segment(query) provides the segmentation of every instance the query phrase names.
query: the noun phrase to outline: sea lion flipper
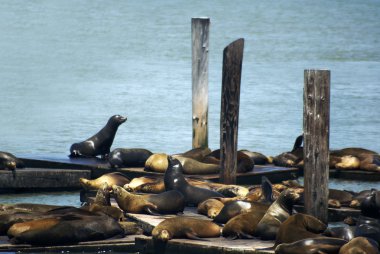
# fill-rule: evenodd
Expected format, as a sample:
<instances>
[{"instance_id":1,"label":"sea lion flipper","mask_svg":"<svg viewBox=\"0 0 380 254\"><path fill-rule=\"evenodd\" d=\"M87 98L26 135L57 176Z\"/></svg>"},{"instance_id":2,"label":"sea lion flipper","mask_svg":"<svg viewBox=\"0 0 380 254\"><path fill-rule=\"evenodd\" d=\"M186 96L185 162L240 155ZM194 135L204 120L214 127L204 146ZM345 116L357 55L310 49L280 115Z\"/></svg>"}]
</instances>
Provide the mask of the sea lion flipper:
<instances>
[{"instance_id":1,"label":"sea lion flipper","mask_svg":"<svg viewBox=\"0 0 380 254\"><path fill-rule=\"evenodd\" d=\"M187 237L188 238L193 240L208 241L207 239L202 238L198 237L196 233L191 229L188 229L185 233L185 234Z\"/></svg>"},{"instance_id":2,"label":"sea lion flipper","mask_svg":"<svg viewBox=\"0 0 380 254\"><path fill-rule=\"evenodd\" d=\"M157 206L151 203L149 203L144 206L144 210L149 214L157 216L163 215L159 213L158 210Z\"/></svg>"},{"instance_id":3,"label":"sea lion flipper","mask_svg":"<svg viewBox=\"0 0 380 254\"><path fill-rule=\"evenodd\" d=\"M261 186L263 193L264 198L265 196L265 202L272 203L274 201L273 192L273 188L271 183L267 177L263 176L262 178L262 182Z\"/></svg>"},{"instance_id":4,"label":"sea lion flipper","mask_svg":"<svg viewBox=\"0 0 380 254\"><path fill-rule=\"evenodd\" d=\"M240 232L239 234L241 239L253 239L254 237L250 235L243 232Z\"/></svg>"}]
</instances>

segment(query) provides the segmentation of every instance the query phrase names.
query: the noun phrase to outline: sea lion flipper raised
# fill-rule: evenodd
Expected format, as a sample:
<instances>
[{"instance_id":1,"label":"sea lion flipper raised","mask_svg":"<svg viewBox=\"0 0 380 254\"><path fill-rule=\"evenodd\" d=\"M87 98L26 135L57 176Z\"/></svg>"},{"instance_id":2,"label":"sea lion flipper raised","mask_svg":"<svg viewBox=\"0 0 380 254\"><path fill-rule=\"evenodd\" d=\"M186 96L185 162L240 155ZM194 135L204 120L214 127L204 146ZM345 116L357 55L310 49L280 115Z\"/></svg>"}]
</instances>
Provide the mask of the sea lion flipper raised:
<instances>
[{"instance_id":1,"label":"sea lion flipper raised","mask_svg":"<svg viewBox=\"0 0 380 254\"><path fill-rule=\"evenodd\" d=\"M273 192L273 188L271 183L267 177L265 176L262 177L262 182L261 186L263 193L264 198L265 196L265 202L270 203L272 203L274 201Z\"/></svg>"}]
</instances>

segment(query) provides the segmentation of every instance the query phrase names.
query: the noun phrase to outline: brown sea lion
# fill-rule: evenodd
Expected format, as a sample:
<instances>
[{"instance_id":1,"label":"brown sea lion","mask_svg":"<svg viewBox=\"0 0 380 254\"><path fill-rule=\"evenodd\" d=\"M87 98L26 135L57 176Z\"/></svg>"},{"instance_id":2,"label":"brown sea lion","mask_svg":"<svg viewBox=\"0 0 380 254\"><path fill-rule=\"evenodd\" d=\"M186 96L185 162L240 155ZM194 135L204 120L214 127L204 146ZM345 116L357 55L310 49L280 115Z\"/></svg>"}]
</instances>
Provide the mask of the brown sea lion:
<instances>
[{"instance_id":1,"label":"brown sea lion","mask_svg":"<svg viewBox=\"0 0 380 254\"><path fill-rule=\"evenodd\" d=\"M337 169L352 170L359 169L360 167L360 161L357 157L349 155L345 156L337 156L330 153L329 160L329 168L332 169Z\"/></svg>"},{"instance_id":2,"label":"brown sea lion","mask_svg":"<svg viewBox=\"0 0 380 254\"><path fill-rule=\"evenodd\" d=\"M14 170L17 168L24 168L25 166L23 161L12 154L7 152L4 152L0 151L0 170Z\"/></svg>"},{"instance_id":3,"label":"brown sea lion","mask_svg":"<svg viewBox=\"0 0 380 254\"><path fill-rule=\"evenodd\" d=\"M130 192L139 191L140 191L139 189L142 185L150 183L157 183L161 181L163 182L163 178L160 176L140 176L142 177L137 177L133 178L130 182L124 185L123 188Z\"/></svg>"},{"instance_id":4,"label":"brown sea lion","mask_svg":"<svg viewBox=\"0 0 380 254\"><path fill-rule=\"evenodd\" d=\"M289 243L293 242L307 238L313 238L322 237L322 234L328 226L316 218L312 216L300 213L296 214L292 215L285 220L280 226L277 234L275 244L276 246L282 243Z\"/></svg>"},{"instance_id":5,"label":"brown sea lion","mask_svg":"<svg viewBox=\"0 0 380 254\"><path fill-rule=\"evenodd\" d=\"M257 226L255 233L255 236L259 236L262 240L273 240L275 239L281 223L285 221L292 213L293 204L295 204L300 198L300 193L292 189L288 189L283 191L279 197L268 209L266 213Z\"/></svg>"},{"instance_id":6,"label":"brown sea lion","mask_svg":"<svg viewBox=\"0 0 380 254\"><path fill-rule=\"evenodd\" d=\"M240 214L248 211L252 209L253 203L239 200L235 201L233 201L226 203L218 214L214 219L213 221L219 223L226 223L232 218Z\"/></svg>"},{"instance_id":7,"label":"brown sea lion","mask_svg":"<svg viewBox=\"0 0 380 254\"><path fill-rule=\"evenodd\" d=\"M380 156L377 152L361 148L345 148L343 149L330 151L330 156L336 157L340 157L349 156L355 157L360 161L360 165L357 169L368 171L380 171ZM356 161L352 162L356 165L357 163ZM354 166L349 165L352 169Z\"/></svg>"},{"instance_id":8,"label":"brown sea lion","mask_svg":"<svg viewBox=\"0 0 380 254\"><path fill-rule=\"evenodd\" d=\"M258 152L254 152L247 150L241 150L239 151L247 155L253 160L255 165L262 165L271 164L273 162L273 158L269 156L269 157L264 155L264 154Z\"/></svg>"},{"instance_id":9,"label":"brown sea lion","mask_svg":"<svg viewBox=\"0 0 380 254\"><path fill-rule=\"evenodd\" d=\"M94 157L100 155L105 158L109 155L112 144L116 133L119 126L128 119L119 115L115 115L110 118L105 126L97 133L93 136L81 142L72 144L70 148L70 157Z\"/></svg>"},{"instance_id":10,"label":"brown sea lion","mask_svg":"<svg viewBox=\"0 0 380 254\"><path fill-rule=\"evenodd\" d=\"M221 228L216 224L210 221L193 218L185 217L175 217L166 219L160 223L153 229L152 234L153 239L166 242L167 241L174 238L187 238L194 239L198 240L202 238L211 238L220 236Z\"/></svg>"},{"instance_id":11,"label":"brown sea lion","mask_svg":"<svg viewBox=\"0 0 380 254\"><path fill-rule=\"evenodd\" d=\"M204 157L211 153L211 150L208 148L196 148L192 149L183 153L174 155L173 156L179 155L185 157L193 159L198 161L202 161Z\"/></svg>"},{"instance_id":12,"label":"brown sea lion","mask_svg":"<svg viewBox=\"0 0 380 254\"><path fill-rule=\"evenodd\" d=\"M180 192L173 190L164 192L160 194L154 194L138 195L130 193L121 187L116 185L112 186L114 196L118 205L123 211L131 213L144 213L154 214L158 213L163 214L175 214L183 211L185 205L185 201L184 197Z\"/></svg>"},{"instance_id":13,"label":"brown sea lion","mask_svg":"<svg viewBox=\"0 0 380 254\"><path fill-rule=\"evenodd\" d=\"M254 162L249 156L244 153L240 151L237 151L237 172L239 173L243 173L251 171L254 169ZM213 162L218 165L220 165L220 149L216 149L218 150L215 150L211 153L205 157L203 161L208 161L209 163Z\"/></svg>"},{"instance_id":14,"label":"brown sea lion","mask_svg":"<svg viewBox=\"0 0 380 254\"><path fill-rule=\"evenodd\" d=\"M0 214L9 214L17 212L22 212L26 213L31 212L45 212L59 208L63 207L64 206L52 205L43 204L27 203L18 203L16 204L0 204Z\"/></svg>"},{"instance_id":15,"label":"brown sea lion","mask_svg":"<svg viewBox=\"0 0 380 254\"><path fill-rule=\"evenodd\" d=\"M182 193L185 197L186 203L189 204L197 205L205 200L211 198L220 197L224 197L223 195L217 192L207 189L196 187L189 184L185 178L183 174L183 169L181 163L176 159L169 156L168 159L168 163L169 165L164 177L164 181L166 190L176 190Z\"/></svg>"},{"instance_id":16,"label":"brown sea lion","mask_svg":"<svg viewBox=\"0 0 380 254\"><path fill-rule=\"evenodd\" d=\"M220 165L200 162L194 159L182 156L177 155L173 156L173 157L179 160L183 168L183 173L186 174L193 174L197 175L204 174L216 174L220 172Z\"/></svg>"},{"instance_id":17,"label":"brown sea lion","mask_svg":"<svg viewBox=\"0 0 380 254\"><path fill-rule=\"evenodd\" d=\"M262 219L270 205L261 203L252 203L251 208L246 212L240 214L232 218L227 222L223 228L222 235L225 237L234 238L232 239L241 238L245 238L249 239L253 237L257 225L261 219Z\"/></svg>"},{"instance_id":18,"label":"brown sea lion","mask_svg":"<svg viewBox=\"0 0 380 254\"><path fill-rule=\"evenodd\" d=\"M168 167L168 163L167 159L168 155L164 153L154 153L147 159L145 163L144 170L162 173L164 173Z\"/></svg>"},{"instance_id":19,"label":"brown sea lion","mask_svg":"<svg viewBox=\"0 0 380 254\"><path fill-rule=\"evenodd\" d=\"M143 231L141 227L140 228L136 222L124 221L120 221L119 223L122 228L124 231L124 235L139 235L143 234Z\"/></svg>"},{"instance_id":20,"label":"brown sea lion","mask_svg":"<svg viewBox=\"0 0 380 254\"><path fill-rule=\"evenodd\" d=\"M119 186L123 186L128 183L130 182L129 178L127 177L123 174L119 172L111 172L113 173L108 173L101 176L95 179L91 180L85 178L81 178L79 179L80 183L85 190L96 190L102 187L102 186L105 181L109 186L115 185Z\"/></svg>"},{"instance_id":21,"label":"brown sea lion","mask_svg":"<svg viewBox=\"0 0 380 254\"><path fill-rule=\"evenodd\" d=\"M225 205L221 202L215 199L207 199L199 204L197 208L197 212L200 214L206 215L208 217L212 219L216 217L222 209L224 206Z\"/></svg>"},{"instance_id":22,"label":"brown sea lion","mask_svg":"<svg viewBox=\"0 0 380 254\"><path fill-rule=\"evenodd\" d=\"M302 167L303 161L303 145L302 147L303 139L303 135L301 135L296 138L293 148L291 151L282 153L279 155L273 157L273 164L277 166L288 167Z\"/></svg>"},{"instance_id":23,"label":"brown sea lion","mask_svg":"<svg viewBox=\"0 0 380 254\"><path fill-rule=\"evenodd\" d=\"M144 167L147 159L152 155L152 152L146 149L136 148L115 148L109 155L108 160L111 166L111 167L115 168L130 167Z\"/></svg>"},{"instance_id":24,"label":"brown sea lion","mask_svg":"<svg viewBox=\"0 0 380 254\"><path fill-rule=\"evenodd\" d=\"M318 238L309 238L301 240L291 243L283 243L278 245L275 249L275 254L337 254L342 246L348 242L340 238L324 237L320 237Z\"/></svg>"},{"instance_id":25,"label":"brown sea lion","mask_svg":"<svg viewBox=\"0 0 380 254\"><path fill-rule=\"evenodd\" d=\"M41 246L64 244L72 244L84 241L104 240L118 235L122 236L124 232L123 230L117 221L110 217L105 215L96 215L88 216L76 214L66 214L58 217L44 218L31 221L13 224L9 229L7 233L12 243L25 243L35 245L43 245Z\"/></svg>"},{"instance_id":26,"label":"brown sea lion","mask_svg":"<svg viewBox=\"0 0 380 254\"><path fill-rule=\"evenodd\" d=\"M237 185L226 185L216 189L216 191L220 193L226 197L244 197L249 193L249 189L245 187Z\"/></svg>"},{"instance_id":27,"label":"brown sea lion","mask_svg":"<svg viewBox=\"0 0 380 254\"><path fill-rule=\"evenodd\" d=\"M339 251L339 254L379 254L378 245L379 244L371 239L370 239L363 237L356 237L341 247Z\"/></svg>"}]
</instances>

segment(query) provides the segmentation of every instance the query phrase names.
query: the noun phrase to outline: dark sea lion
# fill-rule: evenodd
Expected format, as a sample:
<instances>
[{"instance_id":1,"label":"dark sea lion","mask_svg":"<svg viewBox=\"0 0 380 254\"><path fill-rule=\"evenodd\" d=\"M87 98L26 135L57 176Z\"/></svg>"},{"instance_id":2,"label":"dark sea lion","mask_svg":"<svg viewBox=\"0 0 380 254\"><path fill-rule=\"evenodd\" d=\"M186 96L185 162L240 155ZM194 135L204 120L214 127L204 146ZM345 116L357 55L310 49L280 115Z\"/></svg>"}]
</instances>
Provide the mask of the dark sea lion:
<instances>
[{"instance_id":1,"label":"dark sea lion","mask_svg":"<svg viewBox=\"0 0 380 254\"><path fill-rule=\"evenodd\" d=\"M293 215L292 215L283 222L280 226L276 237L275 246L276 246L282 243L290 243L307 238L313 238L322 237L322 234L328 226L316 218L306 214L298 213Z\"/></svg>"},{"instance_id":2,"label":"dark sea lion","mask_svg":"<svg viewBox=\"0 0 380 254\"><path fill-rule=\"evenodd\" d=\"M109 154L108 159L109 162L111 166L115 168L130 167L144 167L147 159L152 155L152 152L146 149L136 148L116 148Z\"/></svg>"},{"instance_id":3,"label":"dark sea lion","mask_svg":"<svg viewBox=\"0 0 380 254\"><path fill-rule=\"evenodd\" d=\"M180 192L185 196L185 200L187 204L192 204L197 206L200 203L210 198L219 197L223 197L223 195L217 192L207 189L197 187L193 186L188 183L183 175L183 169L181 163L176 159L169 156L168 159L168 168L165 173L164 180L166 190L176 190Z\"/></svg>"},{"instance_id":4,"label":"dark sea lion","mask_svg":"<svg viewBox=\"0 0 380 254\"><path fill-rule=\"evenodd\" d=\"M124 221L120 221L119 223L121 227L122 227L124 231L124 235L141 235L143 234L143 230L142 229L136 222Z\"/></svg>"},{"instance_id":5,"label":"dark sea lion","mask_svg":"<svg viewBox=\"0 0 380 254\"><path fill-rule=\"evenodd\" d=\"M354 232L354 236L357 237L361 236L373 239L374 240L378 243L380 243L380 219L376 218L368 217L361 215L360 215L356 223L355 231Z\"/></svg>"},{"instance_id":6,"label":"dark sea lion","mask_svg":"<svg viewBox=\"0 0 380 254\"><path fill-rule=\"evenodd\" d=\"M24 168L25 166L23 161L12 154L7 152L1 152L0 150L0 170L14 170L17 168Z\"/></svg>"},{"instance_id":7,"label":"dark sea lion","mask_svg":"<svg viewBox=\"0 0 380 254\"><path fill-rule=\"evenodd\" d=\"M254 152L247 150L241 150L239 151L247 155L253 160L255 165L262 165L271 164L273 162L273 158L271 157L265 156L265 155L258 152Z\"/></svg>"},{"instance_id":8,"label":"dark sea lion","mask_svg":"<svg viewBox=\"0 0 380 254\"><path fill-rule=\"evenodd\" d=\"M291 151L282 153L281 154L274 157L273 158L273 164L277 166L288 167L303 167L303 145L302 147L303 139L303 135L301 135L296 138L293 148Z\"/></svg>"},{"instance_id":9,"label":"dark sea lion","mask_svg":"<svg viewBox=\"0 0 380 254\"><path fill-rule=\"evenodd\" d=\"M224 206L224 205L221 201L214 199L207 199L199 204L197 208L197 212L200 214L206 215L208 217L212 219L214 219L220 212Z\"/></svg>"},{"instance_id":10,"label":"dark sea lion","mask_svg":"<svg viewBox=\"0 0 380 254\"><path fill-rule=\"evenodd\" d=\"M362 201L366 199L367 197L371 195L372 190L363 190L358 193L354 193L353 196L352 200L349 205L349 207L354 208L360 209L360 205Z\"/></svg>"},{"instance_id":11,"label":"dark sea lion","mask_svg":"<svg viewBox=\"0 0 380 254\"><path fill-rule=\"evenodd\" d=\"M255 233L255 236L259 236L262 240L273 240L275 239L280 226L292 213L292 209L294 204L299 200L300 196L299 192L292 189L288 189L283 191L276 201L269 207L266 213L257 226Z\"/></svg>"},{"instance_id":12,"label":"dark sea lion","mask_svg":"<svg viewBox=\"0 0 380 254\"><path fill-rule=\"evenodd\" d=\"M346 191L342 190L333 189L329 189L329 191L328 198L331 199L338 200L341 204L345 204L348 205L352 200L353 199L353 195L350 193Z\"/></svg>"},{"instance_id":13,"label":"dark sea lion","mask_svg":"<svg viewBox=\"0 0 380 254\"><path fill-rule=\"evenodd\" d=\"M184 197L180 192L173 190L164 192L160 194L152 194L138 195L130 193L121 187L116 185L112 186L114 196L118 205L123 211L133 213L144 213L154 214L158 213L163 214L175 214L183 211L185 205L185 201Z\"/></svg>"},{"instance_id":14,"label":"dark sea lion","mask_svg":"<svg viewBox=\"0 0 380 254\"><path fill-rule=\"evenodd\" d=\"M144 170L152 171L155 172L164 173L168 167L168 155L164 153L156 153L154 154L153 154L147 159L145 163Z\"/></svg>"},{"instance_id":15,"label":"dark sea lion","mask_svg":"<svg viewBox=\"0 0 380 254\"><path fill-rule=\"evenodd\" d=\"M249 239L253 237L257 225L261 219L262 219L270 205L261 203L253 203L250 209L246 212L240 214L232 218L227 222L223 228L222 235L225 237L236 239L237 238L245 238Z\"/></svg>"},{"instance_id":16,"label":"dark sea lion","mask_svg":"<svg viewBox=\"0 0 380 254\"><path fill-rule=\"evenodd\" d=\"M103 215L102 216L96 215L89 216L74 214L67 214L58 217L46 218L25 222L13 224L10 228L7 233L12 243L25 243L33 245L40 245L45 246L63 244L72 244L84 241L104 240L118 235L122 236L124 232L118 222L109 216Z\"/></svg>"},{"instance_id":17,"label":"dark sea lion","mask_svg":"<svg viewBox=\"0 0 380 254\"><path fill-rule=\"evenodd\" d=\"M361 213L363 216L375 218L380 219L380 192L375 189L371 189L371 191L369 195L361 201L360 206Z\"/></svg>"},{"instance_id":18,"label":"dark sea lion","mask_svg":"<svg viewBox=\"0 0 380 254\"><path fill-rule=\"evenodd\" d=\"M291 243L283 243L278 245L275 249L275 254L337 254L342 246L347 243L347 241L339 238L323 237L317 238L309 238L301 240Z\"/></svg>"},{"instance_id":19,"label":"dark sea lion","mask_svg":"<svg viewBox=\"0 0 380 254\"><path fill-rule=\"evenodd\" d=\"M77 143L72 144L70 148L70 157L94 157L100 155L103 157L107 157L110 152L111 147L116 133L119 126L128 119L119 115L115 115L110 118L105 126L97 133L93 136L84 141Z\"/></svg>"},{"instance_id":20,"label":"dark sea lion","mask_svg":"<svg viewBox=\"0 0 380 254\"><path fill-rule=\"evenodd\" d=\"M216 189L216 191L220 193L226 197L244 197L249 193L249 189L245 187L237 185L225 185Z\"/></svg>"},{"instance_id":21,"label":"dark sea lion","mask_svg":"<svg viewBox=\"0 0 380 254\"><path fill-rule=\"evenodd\" d=\"M338 227L328 227L323 233L323 235L331 237L345 239L343 240L349 241L354 238L354 233L355 227L347 226L342 226Z\"/></svg>"},{"instance_id":22,"label":"dark sea lion","mask_svg":"<svg viewBox=\"0 0 380 254\"><path fill-rule=\"evenodd\" d=\"M378 243L377 243L371 239L370 239L363 237L356 237L341 247L339 251L339 254L379 254L378 245Z\"/></svg>"},{"instance_id":23,"label":"dark sea lion","mask_svg":"<svg viewBox=\"0 0 380 254\"><path fill-rule=\"evenodd\" d=\"M193 218L185 217L175 217L166 219L160 223L153 229L152 234L153 239L166 242L167 241L174 238L187 238L194 239L198 240L202 238L208 238L219 237L221 229L218 225L210 221Z\"/></svg>"},{"instance_id":24,"label":"dark sea lion","mask_svg":"<svg viewBox=\"0 0 380 254\"><path fill-rule=\"evenodd\" d=\"M127 177L123 174L119 172L111 172L113 173L108 173L101 176L95 179L91 180L84 178L80 178L79 180L82 187L86 190L96 190L102 187L102 186L105 182L110 186L115 185L119 186L123 186L128 183L130 182L129 178Z\"/></svg>"},{"instance_id":25,"label":"dark sea lion","mask_svg":"<svg viewBox=\"0 0 380 254\"><path fill-rule=\"evenodd\" d=\"M273 189L273 185L272 184L267 177L263 176L261 180L262 182L260 187L256 187L250 190L250 192L246 195L244 199L245 201L254 202L262 202L271 203L277 199L280 195L280 191L279 193L278 191Z\"/></svg>"},{"instance_id":26,"label":"dark sea lion","mask_svg":"<svg viewBox=\"0 0 380 254\"><path fill-rule=\"evenodd\" d=\"M219 223L226 223L232 218L240 214L248 211L253 208L252 207L254 203L245 201L237 200L238 201L233 201L226 203L219 213L214 219L213 221Z\"/></svg>"},{"instance_id":27,"label":"dark sea lion","mask_svg":"<svg viewBox=\"0 0 380 254\"><path fill-rule=\"evenodd\" d=\"M237 172L239 173L243 173L251 171L254 169L254 161L246 154L240 151L237 151ZM216 149L218 150L215 150L204 158L204 161L213 162L217 164L218 165L220 165L220 149Z\"/></svg>"}]
</instances>

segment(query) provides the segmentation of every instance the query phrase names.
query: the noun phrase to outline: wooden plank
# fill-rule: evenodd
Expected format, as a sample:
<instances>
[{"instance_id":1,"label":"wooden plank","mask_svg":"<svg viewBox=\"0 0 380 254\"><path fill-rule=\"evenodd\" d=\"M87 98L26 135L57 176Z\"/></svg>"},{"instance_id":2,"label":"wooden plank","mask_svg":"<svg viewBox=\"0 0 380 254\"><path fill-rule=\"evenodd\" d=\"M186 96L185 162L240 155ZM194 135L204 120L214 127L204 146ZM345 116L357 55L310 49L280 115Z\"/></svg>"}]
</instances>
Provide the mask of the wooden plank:
<instances>
[{"instance_id":1,"label":"wooden plank","mask_svg":"<svg viewBox=\"0 0 380 254\"><path fill-rule=\"evenodd\" d=\"M303 128L304 132L304 165L305 209L307 213L312 215L324 222L328 222L328 187L329 165L329 130L330 108L330 71L326 70L305 70L304 75L304 94L303 98L304 104Z\"/></svg>"},{"instance_id":2,"label":"wooden plank","mask_svg":"<svg viewBox=\"0 0 380 254\"><path fill-rule=\"evenodd\" d=\"M208 68L209 36L210 18L192 18L191 26L192 36L192 128L193 126L192 145L193 148L204 148L208 147Z\"/></svg>"},{"instance_id":3,"label":"wooden plank","mask_svg":"<svg viewBox=\"0 0 380 254\"><path fill-rule=\"evenodd\" d=\"M222 183L231 184L236 184L237 158L238 125L239 114L240 94L241 75L244 43L244 39L241 38L233 42L224 49L223 54L222 88L221 97L220 142L220 160L221 166L220 179Z\"/></svg>"},{"instance_id":4,"label":"wooden plank","mask_svg":"<svg viewBox=\"0 0 380 254\"><path fill-rule=\"evenodd\" d=\"M34 191L49 190L76 190L81 188L80 184L78 179L81 177L86 178L91 178L91 170L80 170L58 169L25 168L23 169L18 169L14 172L10 171L0 171L0 192L9 192L17 190L21 190L25 191L30 190Z\"/></svg>"}]
</instances>

